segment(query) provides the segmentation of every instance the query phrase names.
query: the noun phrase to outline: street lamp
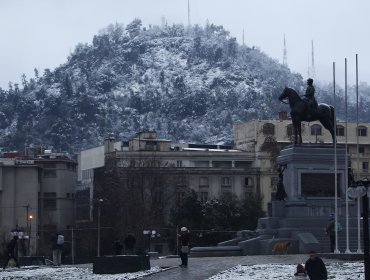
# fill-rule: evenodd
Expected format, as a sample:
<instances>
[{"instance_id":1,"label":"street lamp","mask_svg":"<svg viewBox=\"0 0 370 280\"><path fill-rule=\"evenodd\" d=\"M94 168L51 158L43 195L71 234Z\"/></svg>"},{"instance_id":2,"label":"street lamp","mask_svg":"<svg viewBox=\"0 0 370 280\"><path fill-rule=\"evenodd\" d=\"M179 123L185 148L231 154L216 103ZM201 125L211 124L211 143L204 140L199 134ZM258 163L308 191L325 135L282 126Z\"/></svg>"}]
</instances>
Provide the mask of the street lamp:
<instances>
[{"instance_id":1,"label":"street lamp","mask_svg":"<svg viewBox=\"0 0 370 280\"><path fill-rule=\"evenodd\" d=\"M364 257L364 263L365 279L370 279L370 266L369 243L369 223L368 221L369 201L368 197L370 196L370 182L366 177L361 181L354 182L351 186L347 191L348 196L355 197L359 200L360 196L362 199L363 223L363 235ZM358 200L358 205L360 204Z\"/></svg>"},{"instance_id":2,"label":"street lamp","mask_svg":"<svg viewBox=\"0 0 370 280\"><path fill-rule=\"evenodd\" d=\"M31 227L32 223L33 215L29 215L28 218L29 224L28 239L28 255L30 255L30 250L31 234Z\"/></svg>"},{"instance_id":3,"label":"street lamp","mask_svg":"<svg viewBox=\"0 0 370 280\"><path fill-rule=\"evenodd\" d=\"M151 250L151 237L155 238L153 237L155 237L157 232L155 231L157 230L143 230L143 234L148 236L148 254Z\"/></svg>"},{"instance_id":4,"label":"street lamp","mask_svg":"<svg viewBox=\"0 0 370 280\"><path fill-rule=\"evenodd\" d=\"M100 225L101 209L101 204L102 204L104 200L102 199L98 199L98 236L97 253L98 258L100 255Z\"/></svg>"}]
</instances>

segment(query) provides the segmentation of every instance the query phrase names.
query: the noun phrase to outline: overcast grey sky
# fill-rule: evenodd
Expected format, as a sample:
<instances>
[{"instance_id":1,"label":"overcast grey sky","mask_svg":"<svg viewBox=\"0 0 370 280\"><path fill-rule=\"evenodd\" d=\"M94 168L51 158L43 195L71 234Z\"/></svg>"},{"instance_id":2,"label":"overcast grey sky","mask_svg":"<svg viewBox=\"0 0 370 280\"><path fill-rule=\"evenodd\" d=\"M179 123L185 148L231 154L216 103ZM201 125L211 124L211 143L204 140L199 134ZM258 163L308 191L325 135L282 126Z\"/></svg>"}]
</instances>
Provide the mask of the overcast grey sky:
<instances>
[{"instance_id":1,"label":"overcast grey sky","mask_svg":"<svg viewBox=\"0 0 370 280\"><path fill-rule=\"evenodd\" d=\"M300 72L306 79L308 74L308 65L311 59L311 40L314 40L316 74L317 80L332 81L332 64L336 62L336 80L342 83L344 79L344 57L348 58L349 83L355 83L355 54L359 54L359 81L370 83L370 1L366 0L252 0L190 0L191 24L205 25L207 18L211 24L223 25L241 43L244 28L246 45L259 47L262 51L281 62L283 57L283 38L286 33L288 66L295 72ZM127 24L135 18L141 18L144 26L160 24L163 15L169 24L176 23L187 24L187 0L0 0L0 87L7 89L8 81L19 82L21 74L25 73L28 78L33 77L35 68L42 72L46 68L53 69L66 61L67 56L79 42L90 43L94 35L109 24L117 22Z\"/></svg>"}]
</instances>

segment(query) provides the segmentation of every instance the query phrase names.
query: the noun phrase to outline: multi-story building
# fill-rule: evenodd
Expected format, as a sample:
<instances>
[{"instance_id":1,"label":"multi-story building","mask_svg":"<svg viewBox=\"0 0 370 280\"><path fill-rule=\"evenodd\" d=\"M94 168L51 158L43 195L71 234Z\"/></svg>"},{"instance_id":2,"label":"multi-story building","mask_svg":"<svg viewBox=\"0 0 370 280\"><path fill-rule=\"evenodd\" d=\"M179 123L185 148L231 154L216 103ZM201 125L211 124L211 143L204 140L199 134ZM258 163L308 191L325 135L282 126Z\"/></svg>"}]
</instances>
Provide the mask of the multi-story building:
<instances>
[{"instance_id":1,"label":"multi-story building","mask_svg":"<svg viewBox=\"0 0 370 280\"><path fill-rule=\"evenodd\" d=\"M114 142L114 138L107 138L104 146L82 151L78 154L79 169L78 167L79 191L86 191L85 199L93 199L93 170L100 167L104 166L104 152L105 154L105 160L110 159L114 159L117 167L122 168L126 168L138 166L145 161L151 161L155 160L160 166L173 174L176 174L178 182L176 185L181 185L197 192L201 201L206 201L210 199L218 197L222 192L231 192L235 194L240 198L253 192L260 193L259 184L259 172L255 167L254 154L249 152L244 152L234 149L230 146L187 144L176 144L169 140L163 139L157 139L155 132L143 132L138 134L136 138L125 142ZM179 198L184 194L179 190ZM87 200L83 200L82 204L85 205Z\"/></svg>"},{"instance_id":2,"label":"multi-story building","mask_svg":"<svg viewBox=\"0 0 370 280\"><path fill-rule=\"evenodd\" d=\"M26 149L26 153L22 156L18 153L4 153L2 158L0 158L0 226L1 236L8 240L11 234L21 234L23 241L20 243L27 248L22 248L24 254L48 253L51 249L50 242L50 235L58 231L68 230L74 223L74 199L76 183L76 162L63 153L55 153L50 150L43 150L37 151L32 147Z\"/></svg>"},{"instance_id":3,"label":"multi-story building","mask_svg":"<svg viewBox=\"0 0 370 280\"><path fill-rule=\"evenodd\" d=\"M234 125L234 131L235 147L240 150L253 153L255 160L255 165L260 171L260 185L265 204L270 201L276 190L277 176L275 160L282 148L294 142L294 134L291 120L286 118L286 113L280 112L280 120L256 120ZM347 141L348 149L348 167L351 167L356 180L369 176L370 148L370 139L368 135L370 128L370 124L360 123L357 130L357 123L346 123L338 121L336 131L338 144L345 144ZM302 138L304 143L321 143L332 144L332 138L329 132L318 122L302 122Z\"/></svg>"},{"instance_id":4,"label":"multi-story building","mask_svg":"<svg viewBox=\"0 0 370 280\"><path fill-rule=\"evenodd\" d=\"M135 224L135 232L139 232L138 227L141 218L135 215L135 210L140 205L122 206L128 203L127 198L123 197L126 189L132 188L132 192L136 188L141 190L145 206L155 210L156 204L160 204L162 215L154 218L157 226L164 225L171 206L181 201L190 190L194 190L197 194L200 201L204 202L217 197L226 192L235 194L238 198L243 198L253 193L260 193L259 178L259 170L255 168L254 153L237 150L230 146L175 143L169 140L156 138L156 132L142 132L137 134L136 138L126 141L115 142L113 137L108 137L103 146L81 152L78 157L79 163L79 190L76 194L76 206L78 211L77 215L82 221L91 220L93 216L93 207L99 199L104 197L111 188L117 189L117 196L122 196L119 204L126 209L120 217L128 231ZM108 201L102 210L110 208L109 204L117 202ZM142 226L148 225L149 223L142 222ZM121 211L117 208L110 211ZM161 251L158 247L153 249ZM113 180L117 182L108 183ZM160 245L157 241L156 246Z\"/></svg>"}]
</instances>

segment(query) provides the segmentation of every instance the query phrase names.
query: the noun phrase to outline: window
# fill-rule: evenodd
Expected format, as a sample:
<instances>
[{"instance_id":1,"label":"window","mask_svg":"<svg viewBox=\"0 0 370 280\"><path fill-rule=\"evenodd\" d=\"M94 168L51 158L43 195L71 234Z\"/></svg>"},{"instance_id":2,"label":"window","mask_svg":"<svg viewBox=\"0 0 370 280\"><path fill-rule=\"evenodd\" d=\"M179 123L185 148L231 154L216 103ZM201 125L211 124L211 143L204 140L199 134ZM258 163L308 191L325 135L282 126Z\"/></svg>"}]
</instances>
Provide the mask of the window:
<instances>
[{"instance_id":1,"label":"window","mask_svg":"<svg viewBox=\"0 0 370 280\"><path fill-rule=\"evenodd\" d=\"M247 178L244 178L244 184L245 186L249 186L250 187L254 185L253 182L253 178L249 177L245 177Z\"/></svg>"},{"instance_id":2,"label":"window","mask_svg":"<svg viewBox=\"0 0 370 280\"><path fill-rule=\"evenodd\" d=\"M162 192L160 191L155 191L153 197L153 202L156 203L161 203L162 201Z\"/></svg>"},{"instance_id":3,"label":"window","mask_svg":"<svg viewBox=\"0 0 370 280\"><path fill-rule=\"evenodd\" d=\"M365 152L365 147L361 145L360 145L358 149L358 152L362 154Z\"/></svg>"},{"instance_id":4,"label":"window","mask_svg":"<svg viewBox=\"0 0 370 280\"><path fill-rule=\"evenodd\" d=\"M275 126L273 124L269 123L265 123L263 126L263 134L266 135L274 135L275 133Z\"/></svg>"},{"instance_id":5,"label":"window","mask_svg":"<svg viewBox=\"0 0 370 280\"><path fill-rule=\"evenodd\" d=\"M358 129L358 136L367 136L367 128L364 126L359 126Z\"/></svg>"},{"instance_id":6,"label":"window","mask_svg":"<svg viewBox=\"0 0 370 280\"><path fill-rule=\"evenodd\" d=\"M56 178L56 170L50 169L44 169L44 173L42 174L44 174L44 178Z\"/></svg>"},{"instance_id":7,"label":"window","mask_svg":"<svg viewBox=\"0 0 370 280\"><path fill-rule=\"evenodd\" d=\"M222 180L222 186L231 186L231 182L230 177L223 177Z\"/></svg>"},{"instance_id":8,"label":"window","mask_svg":"<svg viewBox=\"0 0 370 280\"><path fill-rule=\"evenodd\" d=\"M290 137L294 134L294 131L292 123L291 125L290 123L287 127L287 136Z\"/></svg>"},{"instance_id":9,"label":"window","mask_svg":"<svg viewBox=\"0 0 370 280\"><path fill-rule=\"evenodd\" d=\"M224 185L222 186L221 187L221 192L224 193L231 193L232 190L230 185Z\"/></svg>"},{"instance_id":10,"label":"window","mask_svg":"<svg viewBox=\"0 0 370 280\"><path fill-rule=\"evenodd\" d=\"M155 142L146 142L145 145L145 150L148 151L156 151L157 149L157 143Z\"/></svg>"},{"instance_id":11,"label":"window","mask_svg":"<svg viewBox=\"0 0 370 280\"><path fill-rule=\"evenodd\" d=\"M177 201L178 203L182 203L185 197L185 192L181 191L177 192Z\"/></svg>"},{"instance_id":12,"label":"window","mask_svg":"<svg viewBox=\"0 0 370 280\"><path fill-rule=\"evenodd\" d=\"M185 176L178 176L177 179L177 185L180 186L186 186L186 181Z\"/></svg>"},{"instance_id":13,"label":"window","mask_svg":"<svg viewBox=\"0 0 370 280\"><path fill-rule=\"evenodd\" d=\"M44 209L52 210L56 210L56 192L45 192L44 191L43 196Z\"/></svg>"},{"instance_id":14,"label":"window","mask_svg":"<svg viewBox=\"0 0 370 280\"><path fill-rule=\"evenodd\" d=\"M182 167L182 162L183 161L179 160L177 162L177 167Z\"/></svg>"},{"instance_id":15,"label":"window","mask_svg":"<svg viewBox=\"0 0 370 280\"><path fill-rule=\"evenodd\" d=\"M337 125L336 130L336 135L339 136L344 136L344 132L345 130L344 126L340 125Z\"/></svg>"},{"instance_id":16,"label":"window","mask_svg":"<svg viewBox=\"0 0 370 280\"><path fill-rule=\"evenodd\" d=\"M362 169L365 170L369 170L369 162L365 161L367 162L362 162Z\"/></svg>"},{"instance_id":17,"label":"window","mask_svg":"<svg viewBox=\"0 0 370 280\"><path fill-rule=\"evenodd\" d=\"M208 192L199 192L199 201L203 203L207 201L208 199Z\"/></svg>"},{"instance_id":18,"label":"window","mask_svg":"<svg viewBox=\"0 0 370 280\"><path fill-rule=\"evenodd\" d=\"M311 131L311 135L322 135L322 127L320 125L316 124L314 124L313 126L312 124Z\"/></svg>"},{"instance_id":19,"label":"window","mask_svg":"<svg viewBox=\"0 0 370 280\"><path fill-rule=\"evenodd\" d=\"M199 180L199 186L209 186L209 178L207 177L200 177Z\"/></svg>"},{"instance_id":20,"label":"window","mask_svg":"<svg viewBox=\"0 0 370 280\"><path fill-rule=\"evenodd\" d=\"M275 176L273 177L271 177L271 190L272 192L276 192L277 190L277 186L279 179L279 177Z\"/></svg>"}]
</instances>

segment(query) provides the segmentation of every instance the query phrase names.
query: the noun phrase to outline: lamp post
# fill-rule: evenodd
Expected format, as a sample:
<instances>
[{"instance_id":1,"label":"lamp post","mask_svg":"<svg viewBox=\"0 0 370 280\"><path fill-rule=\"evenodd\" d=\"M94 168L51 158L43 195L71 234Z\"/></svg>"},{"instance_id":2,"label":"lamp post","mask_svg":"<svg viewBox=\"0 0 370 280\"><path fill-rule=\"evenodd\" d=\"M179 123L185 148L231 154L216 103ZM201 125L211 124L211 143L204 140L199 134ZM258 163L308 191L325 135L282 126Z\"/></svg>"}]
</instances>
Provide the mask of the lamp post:
<instances>
[{"instance_id":1,"label":"lamp post","mask_svg":"<svg viewBox=\"0 0 370 280\"><path fill-rule=\"evenodd\" d=\"M32 223L33 215L29 215L28 218L29 223L28 236L28 255L30 255L30 251L31 235L31 227Z\"/></svg>"},{"instance_id":2,"label":"lamp post","mask_svg":"<svg viewBox=\"0 0 370 280\"><path fill-rule=\"evenodd\" d=\"M143 234L148 236L148 254L151 250L151 237L155 237L157 233L156 230L143 230Z\"/></svg>"},{"instance_id":3,"label":"lamp post","mask_svg":"<svg viewBox=\"0 0 370 280\"><path fill-rule=\"evenodd\" d=\"M348 196L353 197L357 197L358 201L360 197L362 197L363 225L363 235L364 257L364 263L365 279L370 279L370 266L369 243L369 224L368 220L369 216L368 215L369 207L368 203L369 203L368 197L370 196L370 182L366 177L361 181L354 182L351 186L347 191Z\"/></svg>"},{"instance_id":4,"label":"lamp post","mask_svg":"<svg viewBox=\"0 0 370 280\"><path fill-rule=\"evenodd\" d=\"M97 255L99 258L100 254L100 226L101 210L101 204L103 203L103 199L98 199L98 235L97 240L98 238L97 243Z\"/></svg>"}]
</instances>

